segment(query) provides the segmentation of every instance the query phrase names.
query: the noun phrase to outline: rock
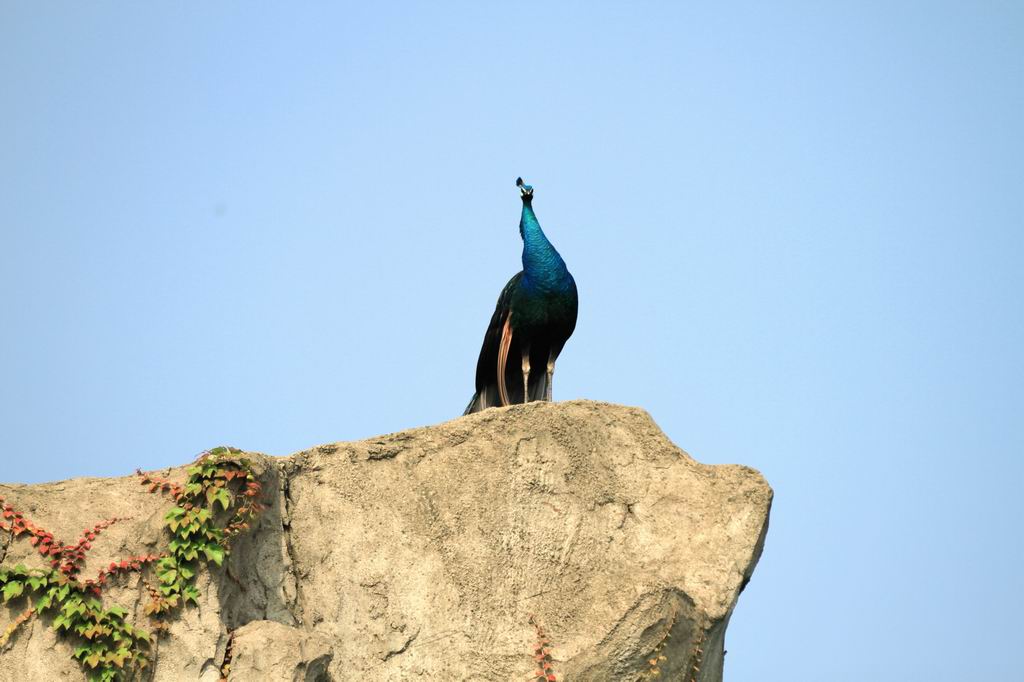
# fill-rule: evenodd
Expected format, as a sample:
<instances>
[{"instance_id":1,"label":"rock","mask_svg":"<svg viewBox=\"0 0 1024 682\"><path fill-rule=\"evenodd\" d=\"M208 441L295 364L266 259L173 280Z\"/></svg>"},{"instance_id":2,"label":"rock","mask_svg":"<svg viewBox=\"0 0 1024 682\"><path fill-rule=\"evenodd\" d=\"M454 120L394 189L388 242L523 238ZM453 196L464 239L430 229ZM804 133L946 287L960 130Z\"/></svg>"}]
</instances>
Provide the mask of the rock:
<instances>
[{"instance_id":1,"label":"rock","mask_svg":"<svg viewBox=\"0 0 1024 682\"><path fill-rule=\"evenodd\" d=\"M231 642L231 657L228 662L229 680L271 680L285 682L323 682L330 679L328 669L333 657L333 649L328 641L317 634L271 621L260 620L248 623L234 631Z\"/></svg>"},{"instance_id":2,"label":"rock","mask_svg":"<svg viewBox=\"0 0 1024 682\"><path fill-rule=\"evenodd\" d=\"M360 442L325 445L281 459L247 454L258 466L268 506L256 528L238 540L224 568L199 574L200 605L184 609L154 646L152 680L218 680L227 657L230 680L526 680L537 667L535 653L547 654L558 680L626 680L646 678L655 666L661 679L722 680L724 632L740 591L750 577L763 547L772 492L758 472L738 465L701 465L671 443L643 410L585 401L491 409L437 426L415 429ZM104 530L92 544L83 577L121 557L160 551L167 540L161 521L170 503L148 494L135 478L82 479L32 486L0 486L0 497L67 542L82 528L106 517L131 517ZM68 644L35 617L0 647L0 681L84 679ZM147 599L137 572L104 592L105 603L129 606L141 628L148 625L141 609ZM44 564L27 542L0 535L0 564ZM18 614L19 608L0 608L0 634ZM181 468L168 477L184 479Z\"/></svg>"}]
</instances>

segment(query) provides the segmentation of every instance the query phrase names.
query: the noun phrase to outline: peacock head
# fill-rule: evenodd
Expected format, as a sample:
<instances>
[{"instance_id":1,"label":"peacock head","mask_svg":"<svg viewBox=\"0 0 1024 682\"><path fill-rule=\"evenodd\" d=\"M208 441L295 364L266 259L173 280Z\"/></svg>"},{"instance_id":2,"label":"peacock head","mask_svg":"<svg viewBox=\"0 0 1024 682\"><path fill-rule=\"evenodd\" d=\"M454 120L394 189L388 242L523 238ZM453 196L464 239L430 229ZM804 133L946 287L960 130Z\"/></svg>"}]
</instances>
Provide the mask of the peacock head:
<instances>
[{"instance_id":1,"label":"peacock head","mask_svg":"<svg viewBox=\"0 0 1024 682\"><path fill-rule=\"evenodd\" d=\"M521 197L524 202L528 202L532 200L534 191L532 186L525 184L520 176L516 181L516 186L520 188L521 193Z\"/></svg>"}]
</instances>

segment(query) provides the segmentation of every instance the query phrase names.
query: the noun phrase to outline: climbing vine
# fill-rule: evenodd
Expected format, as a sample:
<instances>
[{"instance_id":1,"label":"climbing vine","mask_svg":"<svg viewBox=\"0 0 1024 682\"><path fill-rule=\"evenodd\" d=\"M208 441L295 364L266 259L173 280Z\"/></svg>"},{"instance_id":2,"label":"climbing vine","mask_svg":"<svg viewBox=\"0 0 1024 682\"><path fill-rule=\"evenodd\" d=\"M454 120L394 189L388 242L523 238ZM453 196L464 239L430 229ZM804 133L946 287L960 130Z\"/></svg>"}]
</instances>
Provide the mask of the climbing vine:
<instances>
[{"instance_id":1,"label":"climbing vine","mask_svg":"<svg viewBox=\"0 0 1024 682\"><path fill-rule=\"evenodd\" d=\"M647 679L655 678L660 676L662 671L660 667L668 661L665 651L668 641L671 637L671 632L676 623L678 617L677 613L673 613L662 637L652 652L650 657L647 661L649 666L648 670L644 671L642 678Z\"/></svg>"},{"instance_id":2,"label":"climbing vine","mask_svg":"<svg viewBox=\"0 0 1024 682\"><path fill-rule=\"evenodd\" d=\"M688 682L696 682L701 670L703 663L704 649L707 633L707 629L702 629L698 638L695 644L694 658L689 671L689 678Z\"/></svg>"},{"instance_id":3,"label":"climbing vine","mask_svg":"<svg viewBox=\"0 0 1024 682\"><path fill-rule=\"evenodd\" d=\"M37 615L46 617L53 628L74 646L73 657L80 663L90 681L104 682L125 680L149 665L151 645L155 636L128 621L128 611L119 605L104 607L102 600L103 590L117 575L140 572L150 598L144 609L154 631L167 631L167 619L187 602L198 603L199 591L194 581L202 563L221 566L234 537L245 531L265 507L259 499L262 489L249 463L236 448L219 447L202 454L187 470L187 480L182 484L139 471L138 476L151 493L169 493L176 504L165 514L165 525L171 538L164 553L134 556L110 563L93 578L82 580L78 575L97 535L123 518L109 518L84 531L76 543L64 544L43 528L38 527L0 497L0 531L10 532L13 538L25 538L49 563L49 568L31 569L20 564L10 568L0 567L0 599L13 607L24 601L25 607L0 636L0 647L7 643L19 627ZM156 586L146 579L151 566L156 578Z\"/></svg>"},{"instance_id":4,"label":"climbing vine","mask_svg":"<svg viewBox=\"0 0 1024 682\"><path fill-rule=\"evenodd\" d=\"M186 602L198 603L199 592L194 583L200 562L211 562L221 567L233 537L249 528L249 524L264 508L258 500L262 487L252 472L247 460L233 458L241 451L221 447L211 451L187 469L188 479L183 485L140 472L141 483L149 487L150 492L165 492L171 495L176 504L165 516L166 526L172 536L166 551L158 560L155 571L160 585L150 590L150 601L145 610L147 615L162 616L171 612Z\"/></svg>"},{"instance_id":5,"label":"climbing vine","mask_svg":"<svg viewBox=\"0 0 1024 682\"><path fill-rule=\"evenodd\" d=\"M119 671L125 672L146 667L151 639L149 633L126 622L127 611L116 605L105 609L99 597L110 575L120 570L104 569L93 579L81 581L78 576L92 542L106 527L125 519L114 518L103 521L84 531L76 544L65 544L57 540L52 533L35 525L10 505L0 499L0 530L9 531L15 538L27 537L38 553L49 560L49 568L30 569L21 564L8 568L0 568L0 594L5 604L22 600L29 603L0 637L0 645L5 644L20 626L37 614L48 617L56 631L70 638L75 649L73 655L87 671L90 680L117 680ZM127 566L142 570L142 566L156 560L156 555L129 558L125 561Z\"/></svg>"},{"instance_id":6,"label":"climbing vine","mask_svg":"<svg viewBox=\"0 0 1024 682\"><path fill-rule=\"evenodd\" d=\"M552 659L549 648L550 641L547 635L535 616L531 614L529 620L534 627L537 635L537 639L533 647L534 657L537 667L531 677L531 682L556 682L557 678L553 668Z\"/></svg>"}]
</instances>

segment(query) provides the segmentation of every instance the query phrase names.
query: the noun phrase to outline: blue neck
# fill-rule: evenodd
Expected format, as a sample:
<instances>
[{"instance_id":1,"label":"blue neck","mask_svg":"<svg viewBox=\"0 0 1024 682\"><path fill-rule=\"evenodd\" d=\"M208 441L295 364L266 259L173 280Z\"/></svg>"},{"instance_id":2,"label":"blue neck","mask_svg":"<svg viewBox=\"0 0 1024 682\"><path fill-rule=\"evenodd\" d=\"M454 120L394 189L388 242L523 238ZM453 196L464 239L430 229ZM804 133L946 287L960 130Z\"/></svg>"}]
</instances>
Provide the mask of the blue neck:
<instances>
[{"instance_id":1,"label":"blue neck","mask_svg":"<svg viewBox=\"0 0 1024 682\"><path fill-rule=\"evenodd\" d=\"M537 288L547 290L558 290L566 287L570 277L564 261L546 237L536 217L530 201L524 201L520 225L520 230L524 243L522 259L525 282L529 288Z\"/></svg>"}]
</instances>

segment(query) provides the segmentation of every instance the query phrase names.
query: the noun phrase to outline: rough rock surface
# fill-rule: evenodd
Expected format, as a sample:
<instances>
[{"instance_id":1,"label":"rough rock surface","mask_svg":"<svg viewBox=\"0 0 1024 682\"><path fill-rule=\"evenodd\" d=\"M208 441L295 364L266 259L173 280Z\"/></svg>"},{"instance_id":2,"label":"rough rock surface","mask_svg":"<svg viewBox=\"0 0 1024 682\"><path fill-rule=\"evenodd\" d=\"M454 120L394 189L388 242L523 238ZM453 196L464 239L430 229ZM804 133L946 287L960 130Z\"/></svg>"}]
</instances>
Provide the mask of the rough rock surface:
<instances>
[{"instance_id":1,"label":"rough rock surface","mask_svg":"<svg viewBox=\"0 0 1024 682\"><path fill-rule=\"evenodd\" d=\"M201 604L184 609L155 647L152 681L219 680L225 655L230 651L230 680L528 680L534 669L535 622L544 629L558 680L643 680L657 656L661 679L722 680L724 632L740 591L753 571L764 543L772 492L758 472L739 465L701 465L671 443L643 410L587 401L496 408L441 424L358 442L325 445L281 459L252 454L270 506L254 531L237 542L223 570L200 574ZM134 476L117 479L80 479L40 485L0 485L0 496L66 542L103 517L133 517L110 527L95 540L83 576L89 576L116 558L161 550L166 542L161 520L170 503L148 494ZM84 679L68 645L36 617L21 627L0 650L0 681ZM104 601L132 607L141 626L146 595L137 573L105 592ZM0 534L0 564L43 565L27 542ZM0 607L0 633L20 609ZM169 476L185 478L181 468Z\"/></svg>"}]
</instances>

